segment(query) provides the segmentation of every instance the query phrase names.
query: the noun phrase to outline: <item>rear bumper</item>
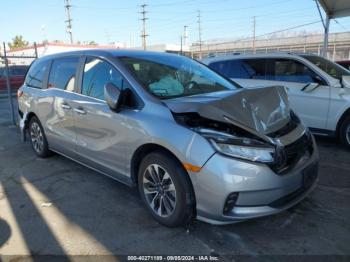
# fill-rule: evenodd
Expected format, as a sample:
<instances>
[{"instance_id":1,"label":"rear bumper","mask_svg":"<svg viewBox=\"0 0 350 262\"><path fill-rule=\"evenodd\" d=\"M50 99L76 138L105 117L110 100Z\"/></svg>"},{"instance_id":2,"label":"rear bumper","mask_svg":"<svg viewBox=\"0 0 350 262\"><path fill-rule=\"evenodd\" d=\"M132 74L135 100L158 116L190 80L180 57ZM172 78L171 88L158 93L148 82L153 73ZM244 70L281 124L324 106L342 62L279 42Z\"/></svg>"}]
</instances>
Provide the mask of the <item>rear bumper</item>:
<instances>
[{"instance_id":1,"label":"rear bumper","mask_svg":"<svg viewBox=\"0 0 350 262\"><path fill-rule=\"evenodd\" d=\"M23 114L18 114L19 124L20 131L21 137L21 141L24 142L26 141L26 131L27 125L26 127L27 122L26 124L27 114L25 113Z\"/></svg>"},{"instance_id":2,"label":"rear bumper","mask_svg":"<svg viewBox=\"0 0 350 262\"><path fill-rule=\"evenodd\" d=\"M278 213L295 205L308 195L315 188L317 181L318 157L317 147L313 139L314 149L313 154L306 160L298 165L286 174L281 175L277 174L266 165L247 162L231 158L216 154L209 160L199 173L193 173L191 176L195 192L197 204L197 219L214 224L227 224ZM223 212L228 194L238 191L239 195L234 207L227 214ZM306 185L305 178L309 178Z\"/></svg>"}]
</instances>

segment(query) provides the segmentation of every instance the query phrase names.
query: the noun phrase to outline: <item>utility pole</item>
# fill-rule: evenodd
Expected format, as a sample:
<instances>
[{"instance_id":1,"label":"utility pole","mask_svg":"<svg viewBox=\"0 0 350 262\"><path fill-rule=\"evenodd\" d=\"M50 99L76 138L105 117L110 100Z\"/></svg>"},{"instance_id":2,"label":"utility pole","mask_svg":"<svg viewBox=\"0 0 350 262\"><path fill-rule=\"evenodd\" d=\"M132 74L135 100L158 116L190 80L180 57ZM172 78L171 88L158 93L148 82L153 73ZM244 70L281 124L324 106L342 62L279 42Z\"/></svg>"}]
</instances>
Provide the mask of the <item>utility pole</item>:
<instances>
[{"instance_id":1,"label":"utility pole","mask_svg":"<svg viewBox=\"0 0 350 262\"><path fill-rule=\"evenodd\" d=\"M183 55L183 37L184 36L180 35L180 54Z\"/></svg>"},{"instance_id":2,"label":"utility pole","mask_svg":"<svg viewBox=\"0 0 350 262\"><path fill-rule=\"evenodd\" d=\"M142 45L143 49L146 50L146 38L148 35L146 32L146 20L148 20L148 18L146 16L147 11L145 9L147 6L147 4L142 4L141 6L141 10L142 9L140 13L142 14L142 18L139 20L142 20L143 24L142 33L141 31Z\"/></svg>"},{"instance_id":3,"label":"utility pole","mask_svg":"<svg viewBox=\"0 0 350 262\"><path fill-rule=\"evenodd\" d=\"M198 14L197 16L198 20L197 21L198 25L199 41L199 57L201 60L202 56L202 35L201 20L201 14L200 10L198 10Z\"/></svg>"},{"instance_id":4,"label":"utility pole","mask_svg":"<svg viewBox=\"0 0 350 262\"><path fill-rule=\"evenodd\" d=\"M188 45L188 26L186 25L184 26L183 41L183 45L186 46Z\"/></svg>"},{"instance_id":5,"label":"utility pole","mask_svg":"<svg viewBox=\"0 0 350 262\"><path fill-rule=\"evenodd\" d=\"M254 15L253 20L253 52L255 55L256 51L256 42L255 44L256 40L256 18Z\"/></svg>"},{"instance_id":6,"label":"utility pole","mask_svg":"<svg viewBox=\"0 0 350 262\"><path fill-rule=\"evenodd\" d=\"M66 30L69 35L70 39L70 43L73 44L72 26L72 21L70 11L71 6L70 1L71 0L65 0L65 9L66 7L67 20L65 21L67 25L67 29Z\"/></svg>"}]
</instances>

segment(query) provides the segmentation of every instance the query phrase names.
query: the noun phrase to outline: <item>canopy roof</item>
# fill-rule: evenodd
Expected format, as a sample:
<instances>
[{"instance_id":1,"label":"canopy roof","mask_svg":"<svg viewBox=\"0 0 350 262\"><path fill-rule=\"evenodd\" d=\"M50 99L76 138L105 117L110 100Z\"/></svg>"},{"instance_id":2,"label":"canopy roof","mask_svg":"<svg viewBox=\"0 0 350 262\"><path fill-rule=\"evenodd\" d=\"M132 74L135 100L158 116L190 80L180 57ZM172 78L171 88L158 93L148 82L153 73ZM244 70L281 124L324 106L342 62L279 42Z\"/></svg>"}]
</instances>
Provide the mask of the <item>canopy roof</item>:
<instances>
[{"instance_id":1,"label":"canopy roof","mask_svg":"<svg viewBox=\"0 0 350 262\"><path fill-rule=\"evenodd\" d=\"M318 0L318 1L326 13L330 18L338 18L343 17L350 16L350 0Z\"/></svg>"}]
</instances>

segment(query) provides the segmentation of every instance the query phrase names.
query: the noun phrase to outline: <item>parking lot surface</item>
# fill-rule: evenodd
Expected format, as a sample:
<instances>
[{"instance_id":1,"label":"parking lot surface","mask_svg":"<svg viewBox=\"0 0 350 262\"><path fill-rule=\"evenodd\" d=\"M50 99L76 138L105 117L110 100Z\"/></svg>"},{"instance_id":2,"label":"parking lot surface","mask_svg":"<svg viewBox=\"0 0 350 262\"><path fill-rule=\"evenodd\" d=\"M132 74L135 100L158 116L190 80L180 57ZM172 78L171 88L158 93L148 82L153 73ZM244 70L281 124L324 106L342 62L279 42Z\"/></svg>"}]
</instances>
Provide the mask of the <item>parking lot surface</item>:
<instances>
[{"instance_id":1,"label":"parking lot surface","mask_svg":"<svg viewBox=\"0 0 350 262\"><path fill-rule=\"evenodd\" d=\"M7 100L0 99L0 255L107 255L111 254L126 255L184 254L242 255L256 256L266 255L350 255L350 151L346 151L332 139L317 138L320 151L319 184L309 197L293 208L276 215L225 226L216 226L196 221L187 228L167 228L159 224L146 212L136 191L95 172L59 155L46 159L37 158L31 148L29 142L21 143L18 129L10 125Z\"/></svg>"}]
</instances>

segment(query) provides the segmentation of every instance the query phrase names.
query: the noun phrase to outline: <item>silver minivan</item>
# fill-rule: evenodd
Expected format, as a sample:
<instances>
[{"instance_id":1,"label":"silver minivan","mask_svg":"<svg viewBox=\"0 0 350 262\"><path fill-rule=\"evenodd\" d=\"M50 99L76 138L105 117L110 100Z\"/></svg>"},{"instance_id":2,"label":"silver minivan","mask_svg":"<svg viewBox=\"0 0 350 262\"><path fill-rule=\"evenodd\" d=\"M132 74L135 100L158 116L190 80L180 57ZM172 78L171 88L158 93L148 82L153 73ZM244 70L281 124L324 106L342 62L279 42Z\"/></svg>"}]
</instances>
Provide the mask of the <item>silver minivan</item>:
<instances>
[{"instance_id":1,"label":"silver minivan","mask_svg":"<svg viewBox=\"0 0 350 262\"><path fill-rule=\"evenodd\" d=\"M36 60L29 69L24 84L18 91L20 125L23 141L29 135L35 154L44 158L56 152L125 184L138 187L142 199L150 213L157 221L168 226L184 225L195 218L214 224L225 224L277 213L296 204L313 189L317 181L318 151L313 137L290 108L285 89L277 86L253 89L244 89L200 63L180 55L141 51L113 50L88 50L50 55Z\"/></svg>"}]
</instances>

